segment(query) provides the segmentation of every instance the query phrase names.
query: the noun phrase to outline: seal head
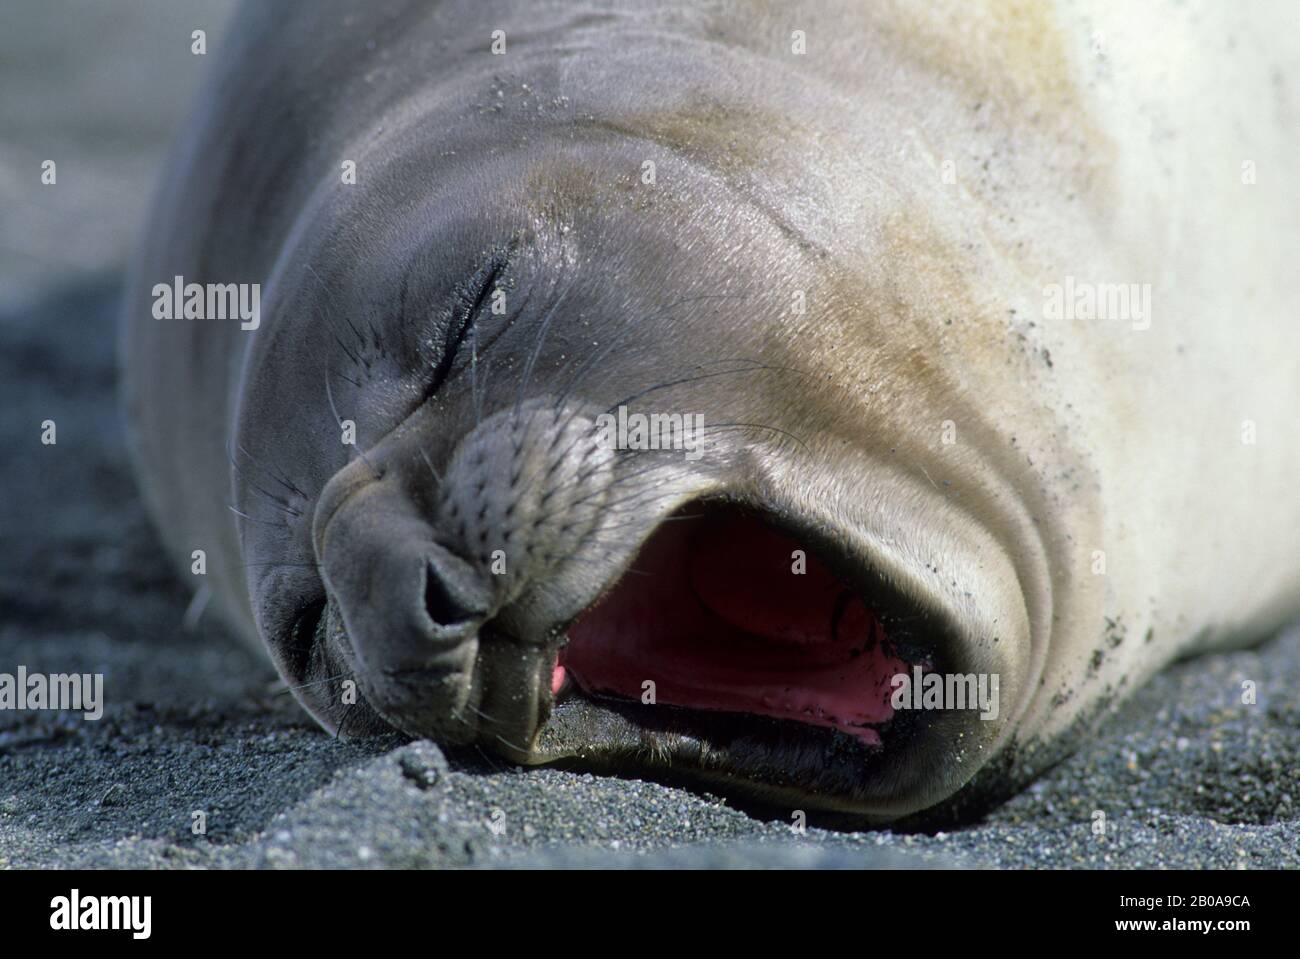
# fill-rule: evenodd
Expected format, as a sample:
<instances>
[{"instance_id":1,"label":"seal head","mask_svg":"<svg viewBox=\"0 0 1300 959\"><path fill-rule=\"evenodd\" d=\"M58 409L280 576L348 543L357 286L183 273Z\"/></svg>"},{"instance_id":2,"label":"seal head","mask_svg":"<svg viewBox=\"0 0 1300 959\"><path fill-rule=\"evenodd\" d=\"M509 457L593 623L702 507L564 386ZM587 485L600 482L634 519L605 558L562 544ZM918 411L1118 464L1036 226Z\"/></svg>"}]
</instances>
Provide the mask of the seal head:
<instances>
[{"instance_id":1,"label":"seal head","mask_svg":"<svg viewBox=\"0 0 1300 959\"><path fill-rule=\"evenodd\" d=\"M413 240L402 274L424 268L424 292L396 281L392 262L351 265L308 246L285 269L309 274L277 308L300 317L296 339L269 337L249 361L240 445L248 460L235 481L242 531L255 617L298 697L329 728L353 735L388 725L450 744L475 744L528 764L559 762L606 770L651 769L767 800L888 817L926 806L962 785L1006 736L1031 668L1029 612L1004 538L1022 531L977 524L927 481L900 429L891 448L845 428L846 412L865 399L807 363L810 348L835 330L790 328L786 294L755 269L788 253L788 240L770 225L716 224L685 257L660 215L630 215L635 196L616 192L597 205L558 191L544 200L571 213L562 226L478 210L456 226L423 223L429 237L462 237L433 257L434 239ZM933 711L897 709L899 680L933 673L994 676L996 708ZM336 463L331 477L288 479L296 489L322 488L281 526L267 522L264 482L293 462ZM267 430L265 407L288 381L314 381L318 402L295 410L279 431ZM917 556L930 547L980 556L960 578L936 576ZM834 283L814 256L783 272L793 286ZM726 284L698 266L704 242L717 251L703 260L731 263ZM344 219L308 233L352 245ZM285 459L283 443L312 441L311 454ZM515 306L493 315L494 293ZM468 261L458 280L446 265Z\"/></svg>"}]
</instances>

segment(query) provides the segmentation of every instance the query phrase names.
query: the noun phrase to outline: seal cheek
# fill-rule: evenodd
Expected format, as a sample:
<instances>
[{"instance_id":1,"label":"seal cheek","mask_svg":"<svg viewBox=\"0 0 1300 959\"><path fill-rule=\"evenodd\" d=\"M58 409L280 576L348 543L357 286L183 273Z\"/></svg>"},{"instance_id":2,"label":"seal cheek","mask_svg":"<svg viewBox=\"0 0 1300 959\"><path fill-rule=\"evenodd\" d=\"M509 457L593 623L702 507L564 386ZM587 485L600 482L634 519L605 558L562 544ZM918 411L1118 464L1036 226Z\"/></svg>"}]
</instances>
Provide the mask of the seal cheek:
<instances>
[{"instance_id":1,"label":"seal cheek","mask_svg":"<svg viewBox=\"0 0 1300 959\"><path fill-rule=\"evenodd\" d=\"M567 564L593 536L609 486L611 452L597 446L590 418L547 397L524 403L484 420L463 436L439 473L424 453L431 440L420 428L395 431L336 474L322 491L313 517L312 540L329 601L329 626L321 638L354 673L368 703L392 725L412 735L433 737L450 746L479 741L521 762L535 762L533 742L549 714L553 692L562 685L556 662L560 609L574 615L593 600L561 579ZM585 555L586 571L598 557Z\"/></svg>"}]
</instances>

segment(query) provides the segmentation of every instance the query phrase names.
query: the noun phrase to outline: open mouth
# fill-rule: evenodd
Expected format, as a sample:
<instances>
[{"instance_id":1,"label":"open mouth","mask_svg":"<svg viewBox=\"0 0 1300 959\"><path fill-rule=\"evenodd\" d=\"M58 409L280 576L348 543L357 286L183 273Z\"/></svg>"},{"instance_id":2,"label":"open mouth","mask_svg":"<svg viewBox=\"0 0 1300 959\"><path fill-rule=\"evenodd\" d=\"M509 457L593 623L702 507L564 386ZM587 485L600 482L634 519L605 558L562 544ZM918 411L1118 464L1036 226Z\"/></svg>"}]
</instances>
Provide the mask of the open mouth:
<instances>
[{"instance_id":1,"label":"open mouth","mask_svg":"<svg viewBox=\"0 0 1300 959\"><path fill-rule=\"evenodd\" d=\"M454 746L476 744L520 763L653 778L719 790L766 806L792 800L802 807L892 818L949 794L985 762L998 728L969 708L898 698L900 675L919 687L919 680L1004 668L994 624L961 622L931 577L917 577L906 554L900 563L893 540L853 539L853 532L746 501L697 499L659 521L617 580L571 621L549 628L544 642L516 639L513 609L468 625L448 664L419 660L419 644L402 643L404 620L394 629L355 629L345 622L349 608L363 617L390 611L364 594L354 607L332 596L328 614L297 630L305 646L337 653L303 676L354 675L361 654L372 656L367 701L386 724ZM417 610L429 624L448 619L430 604L427 569ZM389 583L362 570L362 586L383 590Z\"/></svg>"},{"instance_id":2,"label":"open mouth","mask_svg":"<svg viewBox=\"0 0 1300 959\"><path fill-rule=\"evenodd\" d=\"M866 747L877 747L895 716L892 679L917 665L929 669L931 657L890 628L893 600L881 594L878 602L831 567L813 547L754 514L733 507L697 506L666 521L643 547L634 565L609 593L571 625L551 680L558 705L574 695L674 707L696 713L697 725L731 725L734 717L756 717L839 731Z\"/></svg>"}]
</instances>

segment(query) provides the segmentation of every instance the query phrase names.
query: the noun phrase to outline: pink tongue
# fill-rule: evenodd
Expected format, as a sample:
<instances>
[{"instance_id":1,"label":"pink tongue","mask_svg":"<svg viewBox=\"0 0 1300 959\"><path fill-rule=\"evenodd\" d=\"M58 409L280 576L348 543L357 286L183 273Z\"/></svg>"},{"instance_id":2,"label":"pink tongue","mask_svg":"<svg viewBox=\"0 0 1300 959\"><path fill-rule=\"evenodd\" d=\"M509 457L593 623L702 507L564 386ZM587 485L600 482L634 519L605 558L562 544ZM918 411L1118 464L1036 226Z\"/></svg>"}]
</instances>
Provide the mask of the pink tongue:
<instances>
[{"instance_id":1,"label":"pink tongue","mask_svg":"<svg viewBox=\"0 0 1300 959\"><path fill-rule=\"evenodd\" d=\"M810 553L796 566L798 543L746 518L717 519L690 531L671 523L647 545L636 566L650 575L632 576L570 629L570 643L562 655L563 668L580 687L646 701L647 683L652 681L656 702L693 708L764 715L837 728L873 743L880 741L876 731L866 727L892 718L890 678L908 666L882 650L883 630L871 611Z\"/></svg>"}]
</instances>

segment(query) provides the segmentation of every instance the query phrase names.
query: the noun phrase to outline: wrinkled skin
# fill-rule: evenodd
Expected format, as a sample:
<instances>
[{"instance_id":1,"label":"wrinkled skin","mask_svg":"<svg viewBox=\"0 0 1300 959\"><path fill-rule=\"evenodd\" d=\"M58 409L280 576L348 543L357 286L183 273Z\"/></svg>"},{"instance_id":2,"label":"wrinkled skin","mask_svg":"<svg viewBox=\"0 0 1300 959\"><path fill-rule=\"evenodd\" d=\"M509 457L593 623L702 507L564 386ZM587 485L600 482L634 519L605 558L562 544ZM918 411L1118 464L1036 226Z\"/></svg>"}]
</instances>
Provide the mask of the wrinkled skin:
<instances>
[{"instance_id":1,"label":"wrinkled skin","mask_svg":"<svg viewBox=\"0 0 1300 959\"><path fill-rule=\"evenodd\" d=\"M355 736L385 728L491 749L516 761L683 775L760 799L884 820L1006 793L1060 754L1104 708L1177 655L1257 638L1300 610L1295 414L1300 410L1295 272L1283 254L1297 238L1297 187L1279 172L1300 146L1285 86L1298 62L1266 4L1246 24L1230 82L1223 80L1220 11L1122 14L1037 3L909 7L842 2L797 17L775 3L248 3L217 51L217 74L176 150L139 258L123 336L126 397L143 485L168 545L188 567L192 549L206 549L217 610L265 649L302 704L328 729ZM553 670L572 626L628 577L648 541L691 510L743 514L809 552L876 612L892 655L947 671L997 674L1002 705L995 721L950 709L885 725L876 743L825 726L592 695L584 687L556 703ZM178 275L189 281L262 283L262 325L152 320L149 289ZM703 415L705 455L606 449L595 439L597 417L618 407ZM1153 285L1151 324L1045 317L1044 288L1065 280ZM1243 157L1274 173L1243 187ZM1207 53L1187 66L1177 47L1204 42ZM1123 38L1158 34L1160 42L1129 52ZM492 30L505 30L506 54L491 55ZM791 52L793 30L805 31L808 53Z\"/></svg>"}]
</instances>

